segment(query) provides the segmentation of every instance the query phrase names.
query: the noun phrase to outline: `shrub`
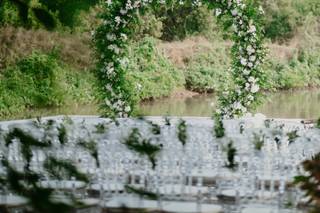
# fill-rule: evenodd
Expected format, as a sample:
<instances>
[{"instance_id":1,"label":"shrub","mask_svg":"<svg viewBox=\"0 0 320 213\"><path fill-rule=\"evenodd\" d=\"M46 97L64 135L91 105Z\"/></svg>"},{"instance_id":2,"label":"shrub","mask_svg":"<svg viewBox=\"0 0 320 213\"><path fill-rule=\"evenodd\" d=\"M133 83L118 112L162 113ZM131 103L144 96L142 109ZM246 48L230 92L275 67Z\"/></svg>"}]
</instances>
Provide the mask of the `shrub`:
<instances>
[{"instance_id":1,"label":"shrub","mask_svg":"<svg viewBox=\"0 0 320 213\"><path fill-rule=\"evenodd\" d=\"M99 2L96 0L61 0L57 1L45 0L20 1L12 0L2 0L0 3L0 24L5 25L11 25L27 27L36 27L44 26L48 29L53 29L57 27L57 23L62 26L73 27L79 23L79 15L82 10L87 11L93 6Z\"/></svg>"},{"instance_id":2,"label":"shrub","mask_svg":"<svg viewBox=\"0 0 320 213\"><path fill-rule=\"evenodd\" d=\"M9 24L7 25L12 25L16 26L21 24L20 21L17 10L17 8L9 2L7 1L2 0L0 3L0 25Z\"/></svg>"},{"instance_id":3,"label":"shrub","mask_svg":"<svg viewBox=\"0 0 320 213\"><path fill-rule=\"evenodd\" d=\"M273 1L275 2L266 1L264 5L266 17L265 15L265 25L266 37L272 39L272 41L278 41L283 42L293 37L298 27L301 23L301 17L291 4L291 0L290 1L286 0Z\"/></svg>"},{"instance_id":4,"label":"shrub","mask_svg":"<svg viewBox=\"0 0 320 213\"><path fill-rule=\"evenodd\" d=\"M93 74L89 73L80 73L66 67L59 63L57 55L53 53L49 54L44 54L37 52L33 52L31 55L17 62L16 65L8 67L1 73L0 78L1 82L0 89L0 97L1 101L0 106L0 117L9 117L18 114L29 108L50 107L60 106L73 103L75 101L79 104L92 102L94 97L92 89L94 82Z\"/></svg>"},{"instance_id":5,"label":"shrub","mask_svg":"<svg viewBox=\"0 0 320 213\"><path fill-rule=\"evenodd\" d=\"M138 41L144 38L145 37L161 38L162 34L163 26L163 24L160 18L156 17L156 15L150 10L146 10L145 12L138 17L137 23L133 23L130 27L134 29L133 34L133 40Z\"/></svg>"},{"instance_id":6,"label":"shrub","mask_svg":"<svg viewBox=\"0 0 320 213\"><path fill-rule=\"evenodd\" d=\"M265 70L267 74L270 85L269 84L269 89L285 89L298 88L309 87L320 86L320 75L319 70L315 64L308 65L308 64L304 62L300 62L296 59L292 59L288 64L282 61L277 61L276 59L272 59L272 61L269 61L265 66Z\"/></svg>"},{"instance_id":7,"label":"shrub","mask_svg":"<svg viewBox=\"0 0 320 213\"><path fill-rule=\"evenodd\" d=\"M294 33L294 27L292 23L290 21L290 14L284 13L282 12L284 11L277 11L272 13L272 19L268 21L265 28L266 32L266 36L274 41L275 40L281 40L281 41L289 39L293 37Z\"/></svg>"},{"instance_id":8,"label":"shrub","mask_svg":"<svg viewBox=\"0 0 320 213\"><path fill-rule=\"evenodd\" d=\"M299 186L300 189L304 192L305 196L308 200L308 204L311 204L311 208L309 212L314 213L319 212L320 208L320 196L319 192L320 184L320 166L319 168L320 160L320 152L312 157L312 159L309 159L302 162L302 166L304 170L307 175L303 175L297 176L294 179L294 184Z\"/></svg>"},{"instance_id":9,"label":"shrub","mask_svg":"<svg viewBox=\"0 0 320 213\"><path fill-rule=\"evenodd\" d=\"M192 8L192 7L185 5L181 5L173 9L170 7L164 6L160 8L155 8L155 10L151 10L147 9L141 13L143 11L139 11L139 16L135 23L132 24L131 28L134 29L134 40L137 41L147 36L150 36L155 38L159 38L166 41L182 40L189 36L198 35L203 35L207 37L212 37L212 32L217 32L219 27L217 25L215 19L216 19L211 11L205 7Z\"/></svg>"},{"instance_id":10,"label":"shrub","mask_svg":"<svg viewBox=\"0 0 320 213\"><path fill-rule=\"evenodd\" d=\"M134 43L128 48L129 56L129 66L128 70L129 70L127 77L133 87L132 89L136 92L138 99L145 99L161 97L170 95L174 88L183 86L184 82L184 77L182 71L175 68L171 62L160 53L156 47L156 42L153 38L147 37L140 41L141 42Z\"/></svg>"},{"instance_id":11,"label":"shrub","mask_svg":"<svg viewBox=\"0 0 320 213\"><path fill-rule=\"evenodd\" d=\"M185 71L186 87L191 90L201 92L212 92L218 89L223 84L227 81L231 82L230 81L231 79L227 71L230 65L230 59L229 55L228 48L225 42L215 42L209 51L201 52L191 57Z\"/></svg>"},{"instance_id":12,"label":"shrub","mask_svg":"<svg viewBox=\"0 0 320 213\"><path fill-rule=\"evenodd\" d=\"M45 55L35 52L29 56L19 61L15 67L11 67L4 71L3 77L3 81L8 91L15 91L17 95L23 97L27 106L57 106L63 104L64 95L65 93L59 79L62 71L53 55Z\"/></svg>"},{"instance_id":13,"label":"shrub","mask_svg":"<svg viewBox=\"0 0 320 213\"><path fill-rule=\"evenodd\" d=\"M81 11L87 11L93 6L95 5L100 1L96 0L61 0L57 1L47 0L38 0L38 2L45 6L51 12L52 12L63 26L73 27L78 24L79 24L79 15Z\"/></svg>"},{"instance_id":14,"label":"shrub","mask_svg":"<svg viewBox=\"0 0 320 213\"><path fill-rule=\"evenodd\" d=\"M217 31L217 27L214 16L212 11L207 8L208 7L203 6L195 8L185 4L174 8L168 7L163 7L156 10L155 14L162 22L163 27L161 39L168 41L185 39L188 36L197 35L202 34L200 35L211 36L212 31Z\"/></svg>"},{"instance_id":15,"label":"shrub","mask_svg":"<svg viewBox=\"0 0 320 213\"><path fill-rule=\"evenodd\" d=\"M65 82L66 88L66 94L67 94L65 102L68 105L75 103L78 104L90 104L94 103L95 99L95 93L97 92L95 86L95 82L97 81L93 73L88 71L81 71L65 66L64 68L63 81Z\"/></svg>"}]
</instances>

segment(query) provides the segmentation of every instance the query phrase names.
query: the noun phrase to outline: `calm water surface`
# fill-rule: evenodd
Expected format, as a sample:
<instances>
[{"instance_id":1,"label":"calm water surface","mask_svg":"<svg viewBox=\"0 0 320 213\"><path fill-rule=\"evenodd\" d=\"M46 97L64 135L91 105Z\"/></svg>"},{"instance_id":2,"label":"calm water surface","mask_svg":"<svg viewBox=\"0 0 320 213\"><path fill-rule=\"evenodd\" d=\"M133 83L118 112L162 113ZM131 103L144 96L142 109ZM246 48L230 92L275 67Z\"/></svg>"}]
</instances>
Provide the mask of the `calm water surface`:
<instances>
[{"instance_id":1,"label":"calm water surface","mask_svg":"<svg viewBox=\"0 0 320 213\"><path fill-rule=\"evenodd\" d=\"M268 117L273 118L297 118L314 119L320 117L320 89L315 90L289 91L283 91L272 94L273 93L267 94L267 101L256 111L264 114ZM213 94L208 95L201 95L190 98L165 98L158 100L143 103L140 105L140 109L143 115L162 116L168 115L177 116L211 116L216 98ZM98 107L94 105L80 106L75 105L63 108L45 109L30 111L22 115L17 115L16 118L30 118L38 116L63 115L65 114L72 115L98 115Z\"/></svg>"},{"instance_id":2,"label":"calm water surface","mask_svg":"<svg viewBox=\"0 0 320 213\"><path fill-rule=\"evenodd\" d=\"M257 112L262 113L271 118L299 118L314 119L320 117L320 90L304 90L300 91L282 91L280 92L267 94L267 99L264 104L257 109ZM170 98L158 100L141 104L141 110L144 115L164 115L189 116L211 116L216 98L213 94L209 95L202 95L190 98L180 99L175 98Z\"/></svg>"}]
</instances>

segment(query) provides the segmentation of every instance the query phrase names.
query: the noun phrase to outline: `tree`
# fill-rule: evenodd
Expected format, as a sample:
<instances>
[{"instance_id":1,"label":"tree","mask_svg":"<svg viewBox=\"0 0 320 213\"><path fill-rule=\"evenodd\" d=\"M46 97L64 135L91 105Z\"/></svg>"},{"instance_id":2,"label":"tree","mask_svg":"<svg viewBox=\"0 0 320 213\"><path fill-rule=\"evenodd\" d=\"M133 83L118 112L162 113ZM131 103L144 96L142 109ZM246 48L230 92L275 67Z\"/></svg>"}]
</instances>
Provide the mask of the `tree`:
<instances>
[{"instance_id":1,"label":"tree","mask_svg":"<svg viewBox=\"0 0 320 213\"><path fill-rule=\"evenodd\" d=\"M5 4L9 4L15 7L17 11L19 19L24 27L27 27L29 24L29 19L32 14L35 17L37 21L50 30L54 29L57 25L57 22L59 22L64 26L73 27L75 24L80 11L87 10L92 6L96 5L100 1L96 0L59 0L55 1L49 0L40 0L36 1L26 0L2 0L0 3L0 11L8 10ZM1 11L0 16L1 18Z\"/></svg>"}]
</instances>

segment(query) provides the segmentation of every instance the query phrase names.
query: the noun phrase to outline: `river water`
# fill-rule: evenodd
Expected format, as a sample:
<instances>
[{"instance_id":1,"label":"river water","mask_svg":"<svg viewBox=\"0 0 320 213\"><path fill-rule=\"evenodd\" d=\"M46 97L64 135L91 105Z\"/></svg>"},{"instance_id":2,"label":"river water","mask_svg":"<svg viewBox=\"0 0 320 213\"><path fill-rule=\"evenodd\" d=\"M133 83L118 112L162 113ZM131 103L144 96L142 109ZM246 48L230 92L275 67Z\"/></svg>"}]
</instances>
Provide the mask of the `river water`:
<instances>
[{"instance_id":1,"label":"river water","mask_svg":"<svg viewBox=\"0 0 320 213\"><path fill-rule=\"evenodd\" d=\"M266 95L267 99L264 104L259 107L256 112L262 113L271 118L292 118L315 119L320 117L320 89L314 90L306 90L286 91L282 91L274 93L269 93ZM143 115L150 116L164 116L168 115L175 116L201 116L210 117L214 109L214 105L216 98L214 94L210 94L208 95L201 95L189 98L165 98L153 101L150 101L140 104L140 110ZM48 108L43 109L31 110L22 115L18 115L14 118L33 118L39 116L62 115L66 114L69 115L98 115L98 107L94 105L79 106L75 105L70 107L47 109Z\"/></svg>"},{"instance_id":2,"label":"river water","mask_svg":"<svg viewBox=\"0 0 320 213\"><path fill-rule=\"evenodd\" d=\"M271 118L297 118L314 119L320 117L320 90L298 90L294 91L282 91L274 93L268 93L266 96L266 101L257 110L257 112L262 113ZM216 99L215 95L212 94L208 95L201 95L190 98L167 98L141 104L141 110L143 115L163 115L188 116L211 116Z\"/></svg>"}]
</instances>

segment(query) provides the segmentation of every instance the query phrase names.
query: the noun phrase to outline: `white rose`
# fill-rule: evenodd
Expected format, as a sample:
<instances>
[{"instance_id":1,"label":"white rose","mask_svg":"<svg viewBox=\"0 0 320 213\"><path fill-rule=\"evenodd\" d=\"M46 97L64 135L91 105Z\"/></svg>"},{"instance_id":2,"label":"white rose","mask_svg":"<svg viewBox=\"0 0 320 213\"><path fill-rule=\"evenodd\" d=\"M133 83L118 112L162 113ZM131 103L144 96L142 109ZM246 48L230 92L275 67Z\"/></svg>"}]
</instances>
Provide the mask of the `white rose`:
<instances>
[{"instance_id":1,"label":"white rose","mask_svg":"<svg viewBox=\"0 0 320 213\"><path fill-rule=\"evenodd\" d=\"M127 113L131 111L131 107L130 106L126 106L125 108L125 112L127 112Z\"/></svg>"},{"instance_id":2,"label":"white rose","mask_svg":"<svg viewBox=\"0 0 320 213\"><path fill-rule=\"evenodd\" d=\"M250 74L250 70L246 69L244 69L243 72L244 75L249 75Z\"/></svg>"},{"instance_id":3,"label":"white rose","mask_svg":"<svg viewBox=\"0 0 320 213\"><path fill-rule=\"evenodd\" d=\"M247 47L247 51L250 55L254 53L255 53L255 49L250 45L248 46Z\"/></svg>"},{"instance_id":4,"label":"white rose","mask_svg":"<svg viewBox=\"0 0 320 213\"><path fill-rule=\"evenodd\" d=\"M242 108L242 104L240 102L236 102L235 104L234 102L234 108L239 110L240 109Z\"/></svg>"},{"instance_id":5,"label":"white rose","mask_svg":"<svg viewBox=\"0 0 320 213\"><path fill-rule=\"evenodd\" d=\"M256 81L254 77L250 76L248 79L249 83L250 81L251 83Z\"/></svg>"},{"instance_id":6,"label":"white rose","mask_svg":"<svg viewBox=\"0 0 320 213\"><path fill-rule=\"evenodd\" d=\"M231 11L231 14L234 16L236 16L238 13L237 9L235 9Z\"/></svg>"},{"instance_id":7,"label":"white rose","mask_svg":"<svg viewBox=\"0 0 320 213\"><path fill-rule=\"evenodd\" d=\"M251 33L255 33L256 31L256 27L254 25L250 25L248 32Z\"/></svg>"},{"instance_id":8,"label":"white rose","mask_svg":"<svg viewBox=\"0 0 320 213\"><path fill-rule=\"evenodd\" d=\"M246 66L247 64L247 59L243 58L242 57L240 61L243 66Z\"/></svg>"},{"instance_id":9,"label":"white rose","mask_svg":"<svg viewBox=\"0 0 320 213\"><path fill-rule=\"evenodd\" d=\"M255 55L252 55L252 57L251 55L249 59L252 63L253 62L256 60L256 56Z\"/></svg>"},{"instance_id":10,"label":"white rose","mask_svg":"<svg viewBox=\"0 0 320 213\"><path fill-rule=\"evenodd\" d=\"M258 92L260 88L259 89L259 85L255 84L253 84L251 88L251 92L254 93Z\"/></svg>"},{"instance_id":11,"label":"white rose","mask_svg":"<svg viewBox=\"0 0 320 213\"><path fill-rule=\"evenodd\" d=\"M121 20L120 16L116 16L115 18L115 22L117 23L118 26L120 24Z\"/></svg>"},{"instance_id":12,"label":"white rose","mask_svg":"<svg viewBox=\"0 0 320 213\"><path fill-rule=\"evenodd\" d=\"M217 8L215 11L215 15L217 16L221 15L222 11L220 8Z\"/></svg>"}]
</instances>

